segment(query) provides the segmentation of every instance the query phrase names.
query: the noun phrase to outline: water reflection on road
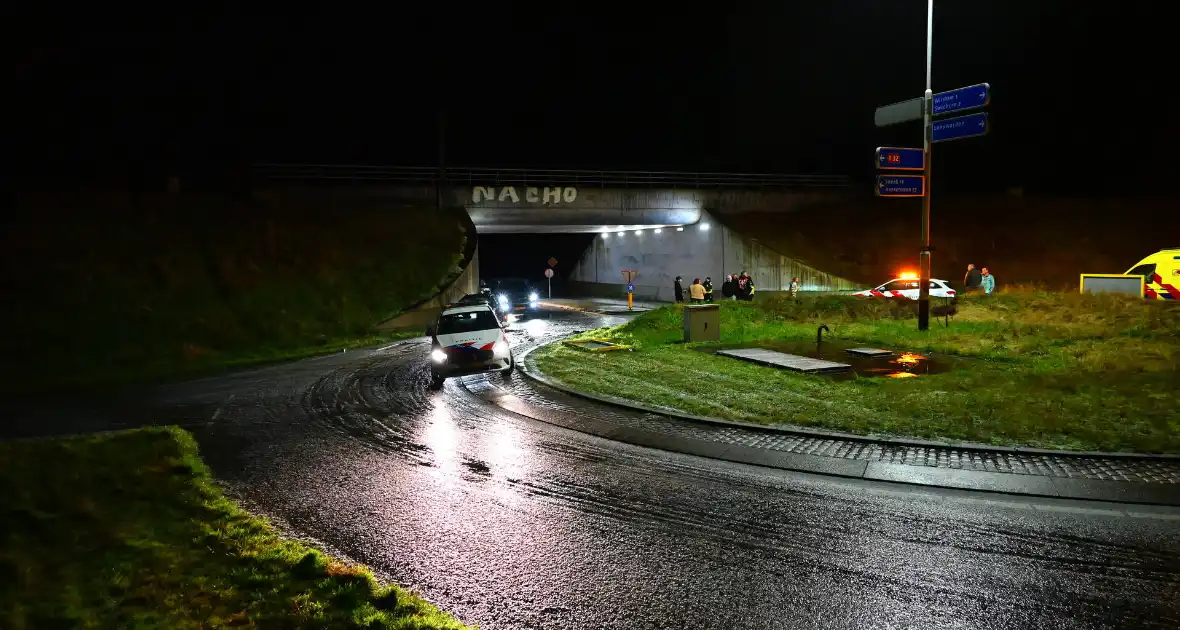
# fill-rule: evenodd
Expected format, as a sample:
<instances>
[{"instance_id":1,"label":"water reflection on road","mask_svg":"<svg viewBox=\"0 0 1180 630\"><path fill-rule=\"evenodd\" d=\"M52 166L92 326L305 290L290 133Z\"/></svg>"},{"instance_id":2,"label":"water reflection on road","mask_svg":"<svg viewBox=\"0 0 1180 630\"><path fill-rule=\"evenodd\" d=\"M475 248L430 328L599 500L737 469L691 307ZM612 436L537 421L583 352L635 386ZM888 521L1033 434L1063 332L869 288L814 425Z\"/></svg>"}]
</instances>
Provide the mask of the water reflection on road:
<instances>
[{"instance_id":1,"label":"water reflection on road","mask_svg":"<svg viewBox=\"0 0 1180 630\"><path fill-rule=\"evenodd\" d=\"M1180 627L1180 520L1087 505L1021 500L846 481L702 459L632 446L554 427L487 404L456 382L437 392L428 391L427 343L420 340L377 351L355 353L163 389L153 402L154 416L192 426L215 473L252 506L280 519L296 531L418 590L460 618L483 628L965 628L978 629ZM604 323L598 316L562 311L511 325L514 343L526 345Z\"/></svg>"}]
</instances>

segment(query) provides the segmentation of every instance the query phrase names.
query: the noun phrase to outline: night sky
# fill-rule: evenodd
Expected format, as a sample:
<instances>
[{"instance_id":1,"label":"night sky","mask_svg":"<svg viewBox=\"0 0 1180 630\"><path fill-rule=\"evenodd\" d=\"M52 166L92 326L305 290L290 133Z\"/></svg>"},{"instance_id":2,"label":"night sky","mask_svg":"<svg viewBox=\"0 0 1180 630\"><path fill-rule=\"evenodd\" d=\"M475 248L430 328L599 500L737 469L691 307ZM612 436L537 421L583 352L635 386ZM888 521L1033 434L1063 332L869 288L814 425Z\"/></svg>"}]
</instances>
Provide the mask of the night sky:
<instances>
[{"instance_id":1,"label":"night sky","mask_svg":"<svg viewBox=\"0 0 1180 630\"><path fill-rule=\"evenodd\" d=\"M751 3L685 3L665 11L634 4L522 5L518 8L449 6L435 14L390 8L311 15L195 12L133 17L110 14L29 17L22 24L10 97L18 112L13 151L26 173L145 177L214 173L260 161L432 165L436 155L436 111L447 111L447 160L451 165L847 174L867 183L877 145L914 145L921 136L917 124L875 130L873 108L920 95L924 87L925 3L920 0ZM936 6L934 91L987 81L993 88L990 137L938 145L934 162L939 191L974 193L1023 186L1029 193L1078 194L1166 193L1173 184L1179 126L1169 96L1175 77L1174 40L1158 2L941 1Z\"/></svg>"}]
</instances>

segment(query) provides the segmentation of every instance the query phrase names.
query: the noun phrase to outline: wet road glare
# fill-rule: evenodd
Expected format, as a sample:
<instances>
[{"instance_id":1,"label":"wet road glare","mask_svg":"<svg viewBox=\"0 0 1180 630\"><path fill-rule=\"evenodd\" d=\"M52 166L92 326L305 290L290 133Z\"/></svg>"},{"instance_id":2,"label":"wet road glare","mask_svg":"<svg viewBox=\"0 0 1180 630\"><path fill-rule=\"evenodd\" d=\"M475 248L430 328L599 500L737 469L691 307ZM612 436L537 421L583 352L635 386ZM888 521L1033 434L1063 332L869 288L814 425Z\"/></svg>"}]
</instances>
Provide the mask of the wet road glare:
<instances>
[{"instance_id":1,"label":"wet road glare","mask_svg":"<svg viewBox=\"0 0 1180 630\"><path fill-rule=\"evenodd\" d=\"M163 388L150 402L152 422L181 422L199 437L206 460L237 497L297 533L414 588L464 621L485 628L1071 628L1180 627L1180 512L1144 507L1013 498L819 477L718 461L627 445L541 423L486 403L453 381L437 392L429 391L426 340L416 340L376 350L338 355ZM537 320L513 324L512 338L520 349L561 334L621 320L587 313L551 310Z\"/></svg>"}]
</instances>

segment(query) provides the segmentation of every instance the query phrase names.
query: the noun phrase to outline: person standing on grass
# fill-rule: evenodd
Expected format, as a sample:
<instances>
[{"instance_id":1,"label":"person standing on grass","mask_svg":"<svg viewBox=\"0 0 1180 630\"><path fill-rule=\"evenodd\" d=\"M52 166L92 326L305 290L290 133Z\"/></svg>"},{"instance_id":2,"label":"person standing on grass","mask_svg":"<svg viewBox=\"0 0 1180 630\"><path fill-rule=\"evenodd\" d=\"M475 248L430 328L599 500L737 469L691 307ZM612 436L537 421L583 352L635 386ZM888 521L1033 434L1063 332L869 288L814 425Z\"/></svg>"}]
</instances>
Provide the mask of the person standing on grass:
<instances>
[{"instance_id":1,"label":"person standing on grass","mask_svg":"<svg viewBox=\"0 0 1180 630\"><path fill-rule=\"evenodd\" d=\"M694 278L693 282L689 287L691 303L695 304L699 304L703 303L705 296L705 289L701 282L700 278Z\"/></svg>"},{"instance_id":2,"label":"person standing on grass","mask_svg":"<svg viewBox=\"0 0 1180 630\"><path fill-rule=\"evenodd\" d=\"M789 290L790 296L793 299L797 298L800 282L800 278L796 277L792 279L792 280L789 286Z\"/></svg>"},{"instance_id":3,"label":"person standing on grass","mask_svg":"<svg viewBox=\"0 0 1180 630\"><path fill-rule=\"evenodd\" d=\"M733 277L731 274L726 276L722 288L723 297L727 299L733 299L734 293L734 288Z\"/></svg>"},{"instance_id":4,"label":"person standing on grass","mask_svg":"<svg viewBox=\"0 0 1180 630\"><path fill-rule=\"evenodd\" d=\"M991 275L988 268L984 267L981 271L981 286L985 294L991 294L995 289L995 279L993 275Z\"/></svg>"},{"instance_id":5,"label":"person standing on grass","mask_svg":"<svg viewBox=\"0 0 1180 630\"><path fill-rule=\"evenodd\" d=\"M736 281L735 298L740 301L748 300L749 290L749 277L744 269L738 276Z\"/></svg>"},{"instance_id":6,"label":"person standing on grass","mask_svg":"<svg viewBox=\"0 0 1180 630\"><path fill-rule=\"evenodd\" d=\"M712 303L714 300L714 289L713 285L711 281L711 277L706 277L703 283L704 291L704 300L709 303Z\"/></svg>"},{"instance_id":7,"label":"person standing on grass","mask_svg":"<svg viewBox=\"0 0 1180 630\"><path fill-rule=\"evenodd\" d=\"M682 285L682 276L676 276L674 283L674 294L676 303L682 303L684 300L684 291Z\"/></svg>"},{"instance_id":8,"label":"person standing on grass","mask_svg":"<svg viewBox=\"0 0 1180 630\"><path fill-rule=\"evenodd\" d=\"M966 273L964 279L965 292L968 293L974 292L980 289L982 281L982 277L980 271L976 268L974 264L968 264Z\"/></svg>"}]
</instances>

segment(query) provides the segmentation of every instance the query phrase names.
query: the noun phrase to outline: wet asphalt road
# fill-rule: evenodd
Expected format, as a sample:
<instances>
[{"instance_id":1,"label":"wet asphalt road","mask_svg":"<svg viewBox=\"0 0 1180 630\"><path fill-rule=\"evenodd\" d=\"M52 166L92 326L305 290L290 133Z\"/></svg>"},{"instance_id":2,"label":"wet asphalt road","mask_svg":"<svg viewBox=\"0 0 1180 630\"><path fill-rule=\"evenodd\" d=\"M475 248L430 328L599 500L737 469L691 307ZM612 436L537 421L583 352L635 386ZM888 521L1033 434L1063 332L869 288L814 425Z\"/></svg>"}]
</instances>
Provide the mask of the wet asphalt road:
<instances>
[{"instance_id":1,"label":"wet asphalt road","mask_svg":"<svg viewBox=\"0 0 1180 630\"><path fill-rule=\"evenodd\" d=\"M1180 627L1180 511L1014 498L835 479L722 462L626 445L536 422L481 401L456 382L435 393L427 389L426 341L417 340L383 349L344 354L162 388L129 411L61 410L8 422L8 434L87 430L110 427L113 419L183 424L199 437L206 460L237 497L295 531L419 591L466 622L490 628L1065 628ZM558 311L516 327L513 339L523 346L616 318Z\"/></svg>"}]
</instances>

